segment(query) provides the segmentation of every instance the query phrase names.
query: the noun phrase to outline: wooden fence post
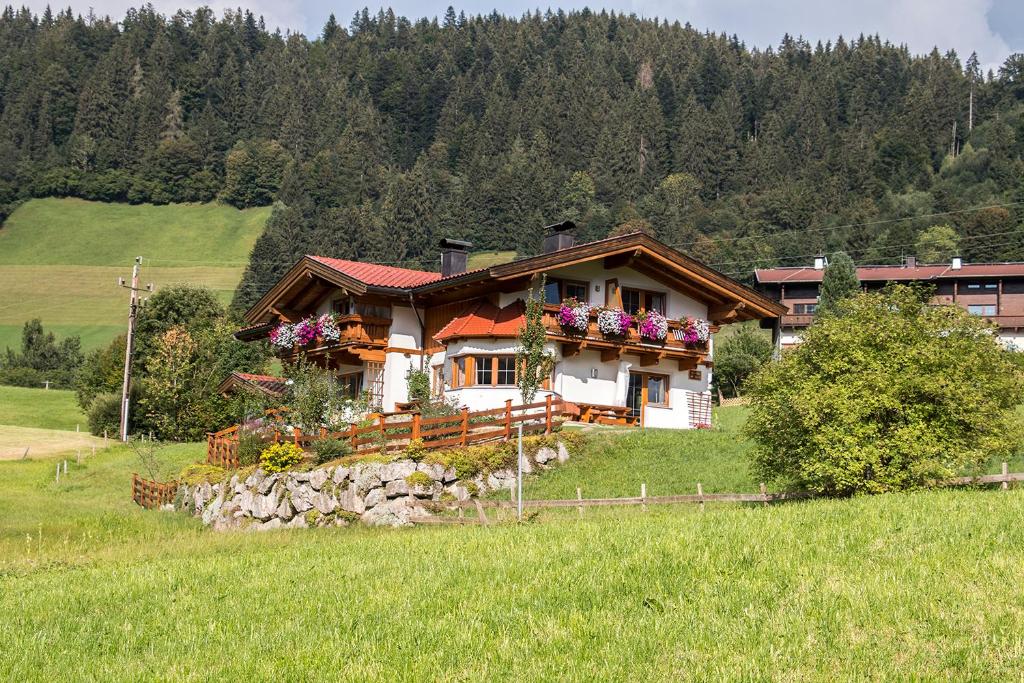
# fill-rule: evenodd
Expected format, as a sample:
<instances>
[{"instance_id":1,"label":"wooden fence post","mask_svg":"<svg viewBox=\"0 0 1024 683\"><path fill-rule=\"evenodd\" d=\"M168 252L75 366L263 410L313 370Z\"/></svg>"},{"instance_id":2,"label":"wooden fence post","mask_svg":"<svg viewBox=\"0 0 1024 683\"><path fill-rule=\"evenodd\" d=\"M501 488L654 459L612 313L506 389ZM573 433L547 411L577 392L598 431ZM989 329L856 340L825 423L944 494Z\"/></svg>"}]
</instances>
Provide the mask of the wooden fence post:
<instances>
[{"instance_id":1,"label":"wooden fence post","mask_svg":"<svg viewBox=\"0 0 1024 683\"><path fill-rule=\"evenodd\" d=\"M512 406L512 399L507 399L505 402L505 440L507 441L511 439L511 428Z\"/></svg>"},{"instance_id":2,"label":"wooden fence post","mask_svg":"<svg viewBox=\"0 0 1024 683\"><path fill-rule=\"evenodd\" d=\"M467 446L468 440L469 412L468 407L462 407L462 420L461 443L463 446Z\"/></svg>"},{"instance_id":3,"label":"wooden fence post","mask_svg":"<svg viewBox=\"0 0 1024 683\"><path fill-rule=\"evenodd\" d=\"M299 446L300 444L300 440L302 436L302 431L300 427L295 427L293 433L294 445Z\"/></svg>"},{"instance_id":4,"label":"wooden fence post","mask_svg":"<svg viewBox=\"0 0 1024 683\"><path fill-rule=\"evenodd\" d=\"M768 498L766 489L766 485L763 481L760 485L760 492L762 496L763 503L766 507L768 504Z\"/></svg>"},{"instance_id":5,"label":"wooden fence post","mask_svg":"<svg viewBox=\"0 0 1024 683\"><path fill-rule=\"evenodd\" d=\"M420 423L421 419L421 415L418 413L413 413L412 418L411 439L415 440L420 438L421 425Z\"/></svg>"},{"instance_id":6,"label":"wooden fence post","mask_svg":"<svg viewBox=\"0 0 1024 683\"><path fill-rule=\"evenodd\" d=\"M483 507L478 499L474 498L473 500L475 504L480 522L484 526L489 526L489 521Z\"/></svg>"},{"instance_id":7,"label":"wooden fence post","mask_svg":"<svg viewBox=\"0 0 1024 683\"><path fill-rule=\"evenodd\" d=\"M646 488L646 484L642 482L641 487L641 502L642 510L646 512L647 508L646 502L647 496Z\"/></svg>"},{"instance_id":8,"label":"wooden fence post","mask_svg":"<svg viewBox=\"0 0 1024 683\"><path fill-rule=\"evenodd\" d=\"M581 488L577 486L576 491L577 495L577 499L581 504L577 507L579 516L581 519L583 518L584 508L582 504L582 495Z\"/></svg>"},{"instance_id":9,"label":"wooden fence post","mask_svg":"<svg viewBox=\"0 0 1024 683\"><path fill-rule=\"evenodd\" d=\"M351 447L353 452L357 451L356 436L356 427L354 423L351 423L349 429L349 436Z\"/></svg>"},{"instance_id":10,"label":"wooden fence post","mask_svg":"<svg viewBox=\"0 0 1024 683\"><path fill-rule=\"evenodd\" d=\"M546 426L545 430L545 434L550 434L552 429L552 397L549 393L546 398L545 405L545 421Z\"/></svg>"},{"instance_id":11,"label":"wooden fence post","mask_svg":"<svg viewBox=\"0 0 1024 683\"><path fill-rule=\"evenodd\" d=\"M703 495L703 491L701 482L697 482L697 493L699 500L700 511L704 513L705 505Z\"/></svg>"},{"instance_id":12,"label":"wooden fence post","mask_svg":"<svg viewBox=\"0 0 1024 683\"><path fill-rule=\"evenodd\" d=\"M1008 490L1009 486L1009 482L1008 477L1009 474L1008 469L1008 462L1003 462L1001 467L1002 475L1004 479L1001 485L1001 490Z\"/></svg>"}]
</instances>

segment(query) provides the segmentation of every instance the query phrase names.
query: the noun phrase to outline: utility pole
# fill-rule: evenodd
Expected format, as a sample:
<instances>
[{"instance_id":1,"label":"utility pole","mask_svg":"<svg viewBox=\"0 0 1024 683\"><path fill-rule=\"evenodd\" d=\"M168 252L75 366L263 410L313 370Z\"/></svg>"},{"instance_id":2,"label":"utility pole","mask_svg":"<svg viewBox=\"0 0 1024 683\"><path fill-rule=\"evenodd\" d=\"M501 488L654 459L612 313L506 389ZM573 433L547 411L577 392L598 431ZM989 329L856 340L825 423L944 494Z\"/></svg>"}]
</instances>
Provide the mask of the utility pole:
<instances>
[{"instance_id":1,"label":"utility pole","mask_svg":"<svg viewBox=\"0 0 1024 683\"><path fill-rule=\"evenodd\" d=\"M130 293L130 300L128 326L121 403L120 434L121 440L126 442L128 438L132 360L133 356L135 329L139 304L139 274L142 258L138 255L133 266L131 285L126 285L124 278L119 278L119 286L129 289ZM146 291L152 291L154 286L150 283L145 287Z\"/></svg>"}]
</instances>

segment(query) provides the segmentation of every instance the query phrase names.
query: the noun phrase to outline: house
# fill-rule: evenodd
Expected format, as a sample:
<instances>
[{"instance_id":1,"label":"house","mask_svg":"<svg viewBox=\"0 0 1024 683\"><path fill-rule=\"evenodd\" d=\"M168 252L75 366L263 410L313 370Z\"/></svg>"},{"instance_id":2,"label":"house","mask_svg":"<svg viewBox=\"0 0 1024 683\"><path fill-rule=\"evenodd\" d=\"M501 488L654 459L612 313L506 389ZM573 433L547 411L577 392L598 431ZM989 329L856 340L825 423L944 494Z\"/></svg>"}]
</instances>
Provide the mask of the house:
<instances>
[{"instance_id":1,"label":"house","mask_svg":"<svg viewBox=\"0 0 1024 683\"><path fill-rule=\"evenodd\" d=\"M1012 348L1024 348L1024 263L965 263L958 256L945 264L919 264L914 257L907 257L901 265L869 265L857 267L857 275L862 287L868 291L881 289L889 283L928 282L935 286L934 303L960 305L973 314L985 317L997 325L1000 339ZM827 263L824 257L817 257L813 266L764 269L754 270L757 289L785 306L787 311L781 321L781 342L784 347L799 344L801 333L813 320L817 307L820 287Z\"/></svg>"},{"instance_id":2,"label":"house","mask_svg":"<svg viewBox=\"0 0 1024 683\"><path fill-rule=\"evenodd\" d=\"M240 340L271 339L283 360L295 359L302 352L310 360L333 370L350 393L368 396L372 405L389 412L407 401L407 375L412 368L430 372L433 394L475 411L504 407L508 399L518 404L515 355L530 290L544 282L547 349L555 362L536 397L556 396L580 406L584 414L649 426L683 428L709 422L714 331L726 324L747 320L777 319L785 310L781 305L649 236L637 233L576 245L571 222L550 226L539 255L475 270L467 270L469 242L442 240L439 273L306 255L245 314L248 326L235 333ZM645 324L629 321L639 313Z\"/></svg>"}]
</instances>

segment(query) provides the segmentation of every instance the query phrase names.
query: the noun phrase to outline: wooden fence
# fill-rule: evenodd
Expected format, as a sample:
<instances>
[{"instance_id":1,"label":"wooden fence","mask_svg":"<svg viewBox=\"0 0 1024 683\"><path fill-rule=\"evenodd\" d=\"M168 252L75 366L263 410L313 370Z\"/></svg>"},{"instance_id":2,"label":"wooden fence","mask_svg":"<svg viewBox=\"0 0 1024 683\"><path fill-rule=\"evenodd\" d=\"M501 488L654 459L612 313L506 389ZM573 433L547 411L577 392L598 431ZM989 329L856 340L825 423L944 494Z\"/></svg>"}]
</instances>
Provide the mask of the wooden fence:
<instances>
[{"instance_id":1,"label":"wooden fence","mask_svg":"<svg viewBox=\"0 0 1024 683\"><path fill-rule=\"evenodd\" d=\"M585 507L623 506L640 505L644 510L649 505L682 504L697 504L703 512L705 503L758 503L765 505L776 502L814 498L815 494L807 492L768 492L765 484L761 482L759 493L703 493L702 483L697 483L695 494L687 494L660 496L647 496L646 484L641 484L640 497L583 498L581 489L577 487L577 497L573 499L522 500L523 509L577 509L579 516L583 516ZM471 499L459 501L420 501L420 505L431 511L458 511L458 517L422 516L410 520L418 524L444 525L449 524L481 524L486 526L491 522L485 510L493 508L499 515L502 510L517 509L514 487L510 492L511 500L487 500ZM1002 474L955 478L944 483L948 486L999 484L1003 490L1009 489L1009 483L1024 481L1024 472L1008 473L1008 463L1002 463ZM475 509L477 517L465 516L465 509Z\"/></svg>"},{"instance_id":2,"label":"wooden fence","mask_svg":"<svg viewBox=\"0 0 1024 683\"><path fill-rule=\"evenodd\" d=\"M141 478L138 474L133 473L132 480L132 500L143 508L150 509L160 507L161 505L173 503L178 487L178 481L164 482L158 482Z\"/></svg>"},{"instance_id":3,"label":"wooden fence","mask_svg":"<svg viewBox=\"0 0 1024 683\"><path fill-rule=\"evenodd\" d=\"M471 445L488 441L509 440L518 432L517 425L523 423L523 434L550 433L555 425L556 418L580 413L574 404L549 396L543 401L525 405L513 406L511 399L501 408L472 412L465 408L455 415L424 418L417 411L387 415L379 414L370 425L358 427L354 424L344 431L333 432L323 429L318 433L304 433L297 427L290 436L276 429L267 442L290 441L301 447L307 447L320 440L335 439L348 441L355 453L362 454L403 449L412 439L422 440L426 449L437 449ZM207 464L236 469L239 465L237 453L239 433L237 425L218 432L208 434Z\"/></svg>"}]
</instances>

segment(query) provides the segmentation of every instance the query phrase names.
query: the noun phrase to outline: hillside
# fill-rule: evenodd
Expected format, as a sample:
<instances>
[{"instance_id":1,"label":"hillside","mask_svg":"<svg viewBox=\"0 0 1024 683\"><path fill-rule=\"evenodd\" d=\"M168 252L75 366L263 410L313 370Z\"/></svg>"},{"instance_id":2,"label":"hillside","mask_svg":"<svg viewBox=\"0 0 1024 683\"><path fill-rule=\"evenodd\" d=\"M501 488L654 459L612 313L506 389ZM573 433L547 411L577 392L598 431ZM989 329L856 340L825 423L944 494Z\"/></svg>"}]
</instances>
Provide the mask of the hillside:
<instances>
[{"instance_id":1,"label":"hillside","mask_svg":"<svg viewBox=\"0 0 1024 683\"><path fill-rule=\"evenodd\" d=\"M117 286L118 277L129 278L134 257L143 256L142 283L154 282L158 288L178 283L204 285L213 289L227 303L240 279L250 251L271 212L270 207L242 210L217 204L137 205L92 202L73 198L32 199L19 207L0 228L0 290L6 294L0 306L0 349L19 346L23 321L36 317L60 336L80 334L85 348L100 346L124 331L127 312L127 291Z\"/></svg>"}]
</instances>

